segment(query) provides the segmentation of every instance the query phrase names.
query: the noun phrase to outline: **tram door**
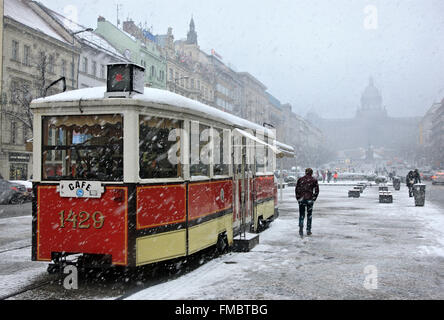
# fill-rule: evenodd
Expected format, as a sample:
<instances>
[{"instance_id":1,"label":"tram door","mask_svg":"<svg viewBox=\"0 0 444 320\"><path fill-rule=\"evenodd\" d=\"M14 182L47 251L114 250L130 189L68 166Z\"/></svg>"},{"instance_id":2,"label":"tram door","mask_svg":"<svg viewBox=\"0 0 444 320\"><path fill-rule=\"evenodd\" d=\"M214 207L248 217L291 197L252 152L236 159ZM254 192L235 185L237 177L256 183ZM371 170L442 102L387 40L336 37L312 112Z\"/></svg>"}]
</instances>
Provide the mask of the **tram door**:
<instances>
[{"instance_id":1,"label":"tram door","mask_svg":"<svg viewBox=\"0 0 444 320\"><path fill-rule=\"evenodd\" d=\"M234 158L235 156L235 168L234 172L235 182L235 197L237 216L240 223L240 229L241 235L249 230L249 226L252 220L251 212L253 207L251 202L252 200L251 193L252 189L252 172L249 165L248 158L248 149L246 145L247 139L248 138L240 136L236 137L234 142L235 148Z\"/></svg>"}]
</instances>

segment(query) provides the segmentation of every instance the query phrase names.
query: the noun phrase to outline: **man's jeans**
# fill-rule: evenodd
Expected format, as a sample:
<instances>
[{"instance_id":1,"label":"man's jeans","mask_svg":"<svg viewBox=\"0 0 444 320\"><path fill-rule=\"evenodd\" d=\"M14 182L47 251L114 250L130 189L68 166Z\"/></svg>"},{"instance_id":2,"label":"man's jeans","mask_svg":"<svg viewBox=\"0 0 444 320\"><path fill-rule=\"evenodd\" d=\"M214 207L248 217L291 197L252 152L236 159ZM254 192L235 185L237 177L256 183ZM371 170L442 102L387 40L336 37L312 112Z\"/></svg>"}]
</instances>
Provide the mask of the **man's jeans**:
<instances>
[{"instance_id":1,"label":"man's jeans","mask_svg":"<svg viewBox=\"0 0 444 320\"><path fill-rule=\"evenodd\" d=\"M307 209L307 231L311 231L312 217L312 213L314 201L312 200L303 200L299 201L299 228L303 230L304 225L305 213L305 209Z\"/></svg>"}]
</instances>

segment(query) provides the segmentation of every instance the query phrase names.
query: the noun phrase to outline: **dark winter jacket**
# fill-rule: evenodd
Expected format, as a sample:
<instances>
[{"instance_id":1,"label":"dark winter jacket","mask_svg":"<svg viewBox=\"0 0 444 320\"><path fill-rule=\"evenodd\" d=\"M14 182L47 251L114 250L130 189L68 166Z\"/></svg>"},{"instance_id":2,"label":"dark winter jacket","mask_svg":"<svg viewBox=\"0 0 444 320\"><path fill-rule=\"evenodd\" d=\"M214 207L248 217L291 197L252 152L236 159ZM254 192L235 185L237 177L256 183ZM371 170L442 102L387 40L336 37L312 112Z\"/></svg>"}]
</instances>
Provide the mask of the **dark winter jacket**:
<instances>
[{"instance_id":1,"label":"dark winter jacket","mask_svg":"<svg viewBox=\"0 0 444 320\"><path fill-rule=\"evenodd\" d=\"M299 201L304 200L311 200L315 201L317 199L319 192L319 188L318 181L310 175L306 175L298 179L295 190L296 199Z\"/></svg>"},{"instance_id":2,"label":"dark winter jacket","mask_svg":"<svg viewBox=\"0 0 444 320\"><path fill-rule=\"evenodd\" d=\"M421 181L420 174L418 170L414 170L416 171L413 171L414 183L421 183Z\"/></svg>"},{"instance_id":3,"label":"dark winter jacket","mask_svg":"<svg viewBox=\"0 0 444 320\"><path fill-rule=\"evenodd\" d=\"M408 186L412 186L415 182L415 176L413 171L411 171L407 174L406 179L406 185Z\"/></svg>"}]
</instances>

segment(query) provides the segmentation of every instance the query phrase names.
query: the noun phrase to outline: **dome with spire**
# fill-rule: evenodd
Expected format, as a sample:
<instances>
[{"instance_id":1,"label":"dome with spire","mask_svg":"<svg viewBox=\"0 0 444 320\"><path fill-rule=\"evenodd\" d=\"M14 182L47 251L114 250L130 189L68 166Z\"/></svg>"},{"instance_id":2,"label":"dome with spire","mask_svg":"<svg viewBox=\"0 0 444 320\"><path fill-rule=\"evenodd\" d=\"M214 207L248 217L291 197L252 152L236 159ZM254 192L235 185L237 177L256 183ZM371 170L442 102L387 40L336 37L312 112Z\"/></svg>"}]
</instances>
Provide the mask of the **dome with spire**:
<instances>
[{"instance_id":1,"label":"dome with spire","mask_svg":"<svg viewBox=\"0 0 444 320\"><path fill-rule=\"evenodd\" d=\"M361 108L364 109L382 109L382 97L379 91L374 85L373 79L371 76L369 79L369 83L365 90L364 91L361 96Z\"/></svg>"}]
</instances>

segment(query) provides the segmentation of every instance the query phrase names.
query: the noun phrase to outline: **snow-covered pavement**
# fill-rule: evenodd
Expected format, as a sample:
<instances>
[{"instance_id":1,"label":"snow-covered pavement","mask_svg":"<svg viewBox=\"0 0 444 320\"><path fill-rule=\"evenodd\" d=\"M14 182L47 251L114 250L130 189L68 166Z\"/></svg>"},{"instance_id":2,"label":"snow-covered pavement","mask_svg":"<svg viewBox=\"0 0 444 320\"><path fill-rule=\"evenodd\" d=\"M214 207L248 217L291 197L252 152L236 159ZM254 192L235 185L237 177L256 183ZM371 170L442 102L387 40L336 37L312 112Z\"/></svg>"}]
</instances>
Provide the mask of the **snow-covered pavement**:
<instances>
[{"instance_id":1,"label":"snow-covered pavement","mask_svg":"<svg viewBox=\"0 0 444 320\"><path fill-rule=\"evenodd\" d=\"M444 299L444 210L426 200L425 207L415 207L413 198L409 198L404 185L399 192L390 188L394 196L393 204L380 204L378 200L378 190L377 186L369 187L357 198L348 198L348 190L352 186L345 185L321 185L319 198L314 207L312 236L301 239L298 234L298 210L293 187L286 188L279 218L272 223L270 228L260 234L260 243L250 253L229 253L207 262L183 275L171 277L165 276L159 281L150 278L149 282L117 286L115 281L126 282L124 278L90 282L81 282L78 290L68 291L56 283L31 294L19 296L15 299L115 299L126 293L126 299L172 300L207 299L223 300L332 299ZM46 272L46 263L31 261L31 234L31 215L15 216L0 219L0 297L49 278ZM150 286L134 294L127 295L141 286Z\"/></svg>"},{"instance_id":2,"label":"snow-covered pavement","mask_svg":"<svg viewBox=\"0 0 444 320\"><path fill-rule=\"evenodd\" d=\"M230 253L206 263L199 268L177 279L148 288L126 298L128 299L230 299L271 299L444 299L444 211L426 201L425 207L415 207L413 199L408 197L405 187L398 191L393 191L394 199L393 204L380 204L378 200L378 187L368 187L359 198L348 198L347 193L349 186L321 186L320 196L315 205L313 221L313 236L302 239L298 236L297 205L293 193L294 188L284 189L284 202L281 207L281 217L273 222L270 228L260 234L260 244L248 253Z\"/></svg>"}]
</instances>

